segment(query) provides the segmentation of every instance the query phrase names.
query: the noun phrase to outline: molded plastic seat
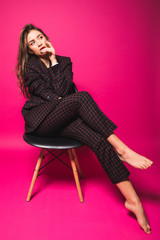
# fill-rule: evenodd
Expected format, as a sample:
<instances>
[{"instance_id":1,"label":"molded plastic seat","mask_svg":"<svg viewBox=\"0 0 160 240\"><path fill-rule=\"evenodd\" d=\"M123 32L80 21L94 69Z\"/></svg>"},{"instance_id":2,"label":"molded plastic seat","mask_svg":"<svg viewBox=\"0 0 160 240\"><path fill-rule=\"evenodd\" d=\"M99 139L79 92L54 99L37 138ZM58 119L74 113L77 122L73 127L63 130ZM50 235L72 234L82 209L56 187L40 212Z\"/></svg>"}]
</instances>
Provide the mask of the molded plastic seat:
<instances>
[{"instance_id":1,"label":"molded plastic seat","mask_svg":"<svg viewBox=\"0 0 160 240\"><path fill-rule=\"evenodd\" d=\"M24 141L33 146L41 148L54 149L68 149L75 148L83 146L83 144L76 140L71 138L49 138L36 136L28 134L24 134L23 137Z\"/></svg>"}]
</instances>

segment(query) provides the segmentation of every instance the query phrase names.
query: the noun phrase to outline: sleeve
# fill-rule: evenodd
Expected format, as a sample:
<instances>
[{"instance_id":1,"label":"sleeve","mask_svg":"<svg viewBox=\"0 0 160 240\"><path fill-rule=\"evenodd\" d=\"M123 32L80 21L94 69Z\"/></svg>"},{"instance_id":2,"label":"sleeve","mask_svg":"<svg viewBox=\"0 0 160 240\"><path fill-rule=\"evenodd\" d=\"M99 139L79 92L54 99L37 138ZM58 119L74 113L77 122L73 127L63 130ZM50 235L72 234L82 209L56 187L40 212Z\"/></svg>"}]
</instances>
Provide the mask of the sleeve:
<instances>
[{"instance_id":1,"label":"sleeve","mask_svg":"<svg viewBox=\"0 0 160 240\"><path fill-rule=\"evenodd\" d=\"M52 85L55 89L59 96L63 96L62 97L70 93L70 91L72 88L73 80L72 63L70 58L68 57L63 57L63 61L58 64L55 65L49 68L48 70L52 79Z\"/></svg>"},{"instance_id":2,"label":"sleeve","mask_svg":"<svg viewBox=\"0 0 160 240\"><path fill-rule=\"evenodd\" d=\"M36 70L32 68L26 67L25 72L25 78L26 86L28 87L29 93L33 96L38 96L42 98L43 100L52 101L55 99L58 99L58 97L55 93L54 90L43 78Z\"/></svg>"}]
</instances>

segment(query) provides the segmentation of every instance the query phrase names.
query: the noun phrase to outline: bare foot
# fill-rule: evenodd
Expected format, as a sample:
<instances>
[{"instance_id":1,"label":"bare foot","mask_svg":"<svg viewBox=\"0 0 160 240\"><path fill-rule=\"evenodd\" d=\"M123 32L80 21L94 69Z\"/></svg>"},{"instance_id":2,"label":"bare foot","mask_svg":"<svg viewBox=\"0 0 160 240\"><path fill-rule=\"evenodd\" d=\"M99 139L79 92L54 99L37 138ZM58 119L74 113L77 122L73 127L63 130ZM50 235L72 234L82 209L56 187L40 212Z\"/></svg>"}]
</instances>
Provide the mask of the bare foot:
<instances>
[{"instance_id":1,"label":"bare foot","mask_svg":"<svg viewBox=\"0 0 160 240\"><path fill-rule=\"evenodd\" d=\"M136 168L142 169L146 169L152 165L153 163L152 161L148 159L141 155L140 155L132 150L128 147L126 146L123 151L120 152L116 150L118 156L121 160L126 162L132 166Z\"/></svg>"},{"instance_id":2,"label":"bare foot","mask_svg":"<svg viewBox=\"0 0 160 240\"><path fill-rule=\"evenodd\" d=\"M143 229L145 233L149 234L151 233L151 229L146 216L142 205L140 201L139 201L136 203L129 203L126 199L125 206L129 211L130 211L134 213L141 228Z\"/></svg>"}]
</instances>

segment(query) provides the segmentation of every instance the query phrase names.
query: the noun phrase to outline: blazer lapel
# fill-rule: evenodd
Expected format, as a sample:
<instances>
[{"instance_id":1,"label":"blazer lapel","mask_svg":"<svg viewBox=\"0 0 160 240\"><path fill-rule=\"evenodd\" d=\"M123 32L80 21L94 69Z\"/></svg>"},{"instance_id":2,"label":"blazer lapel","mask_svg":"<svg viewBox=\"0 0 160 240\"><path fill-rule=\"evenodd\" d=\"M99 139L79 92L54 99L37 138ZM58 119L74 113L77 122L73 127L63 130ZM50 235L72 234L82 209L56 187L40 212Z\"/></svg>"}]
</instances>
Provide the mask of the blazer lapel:
<instances>
[{"instance_id":1,"label":"blazer lapel","mask_svg":"<svg viewBox=\"0 0 160 240\"><path fill-rule=\"evenodd\" d=\"M50 81L50 77L47 67L45 65L37 56L33 55L32 58L31 60L30 58L29 67L33 68L34 65L34 69L36 69L43 78L45 81Z\"/></svg>"},{"instance_id":2,"label":"blazer lapel","mask_svg":"<svg viewBox=\"0 0 160 240\"><path fill-rule=\"evenodd\" d=\"M37 65L38 63L39 69L39 70L41 74L46 81L50 81L50 76L47 68L45 64L38 58Z\"/></svg>"}]
</instances>

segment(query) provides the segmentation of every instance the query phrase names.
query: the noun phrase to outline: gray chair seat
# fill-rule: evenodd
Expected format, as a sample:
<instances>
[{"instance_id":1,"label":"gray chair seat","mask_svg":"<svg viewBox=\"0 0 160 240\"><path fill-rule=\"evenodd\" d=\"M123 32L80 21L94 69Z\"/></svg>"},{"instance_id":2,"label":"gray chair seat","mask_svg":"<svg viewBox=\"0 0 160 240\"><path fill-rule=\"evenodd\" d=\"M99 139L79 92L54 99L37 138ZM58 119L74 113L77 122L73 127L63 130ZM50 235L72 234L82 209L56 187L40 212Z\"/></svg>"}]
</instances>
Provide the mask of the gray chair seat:
<instances>
[{"instance_id":1,"label":"gray chair seat","mask_svg":"<svg viewBox=\"0 0 160 240\"><path fill-rule=\"evenodd\" d=\"M28 134L24 134L23 137L24 141L33 146L41 148L54 149L68 149L75 148L83 146L83 144L76 140L71 138L49 138L36 136Z\"/></svg>"}]
</instances>

